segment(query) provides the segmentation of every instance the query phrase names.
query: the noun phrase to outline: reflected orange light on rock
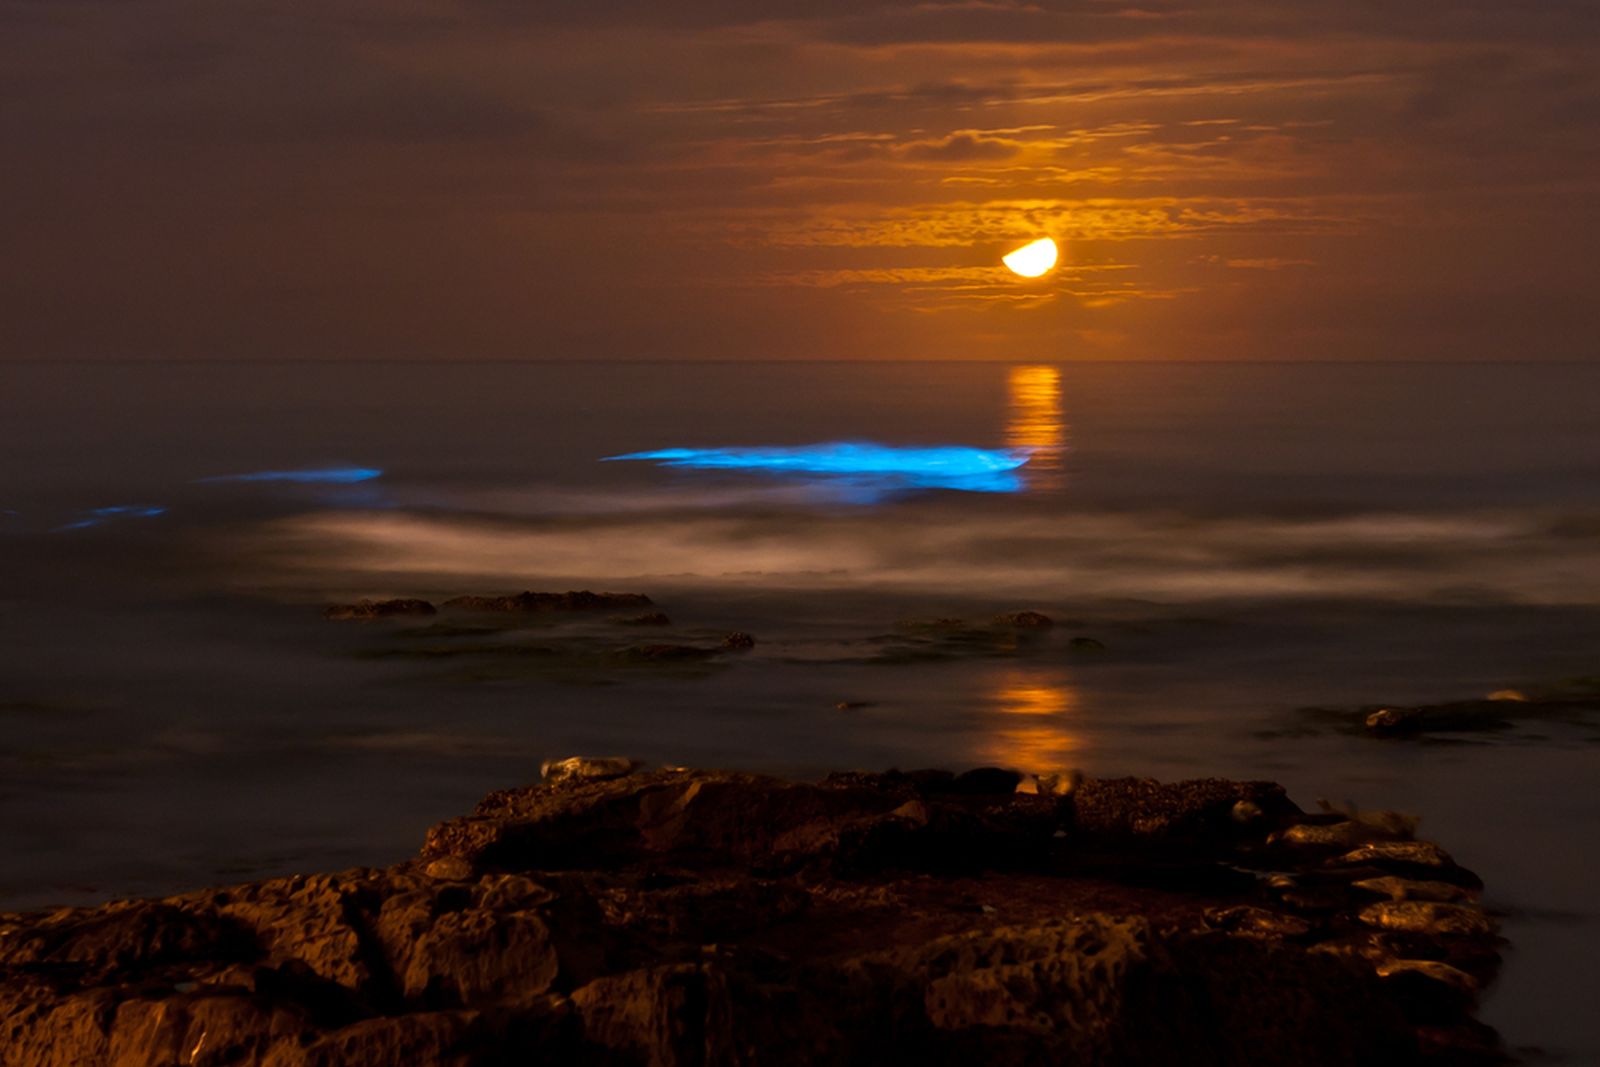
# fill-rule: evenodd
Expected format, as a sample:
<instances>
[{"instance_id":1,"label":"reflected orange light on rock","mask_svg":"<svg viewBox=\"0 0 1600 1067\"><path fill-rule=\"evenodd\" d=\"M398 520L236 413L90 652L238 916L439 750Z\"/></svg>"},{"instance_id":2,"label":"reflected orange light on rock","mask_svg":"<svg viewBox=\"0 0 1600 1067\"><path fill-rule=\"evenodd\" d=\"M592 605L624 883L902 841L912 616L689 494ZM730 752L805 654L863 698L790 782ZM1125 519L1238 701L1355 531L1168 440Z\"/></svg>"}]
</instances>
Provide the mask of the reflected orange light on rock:
<instances>
[{"instance_id":1,"label":"reflected orange light on rock","mask_svg":"<svg viewBox=\"0 0 1600 1067\"><path fill-rule=\"evenodd\" d=\"M1035 774L1062 771L1073 767L1080 740L1070 727L1078 698L1064 683L1047 681L1036 676L1013 673L1002 678L990 699L998 720L985 745L983 757L987 762Z\"/></svg>"},{"instance_id":2,"label":"reflected orange light on rock","mask_svg":"<svg viewBox=\"0 0 1600 1067\"><path fill-rule=\"evenodd\" d=\"M1063 413L1060 371L1055 367L1044 365L1019 365L1010 368L1008 376L1008 419L1006 427L1006 445L1010 448L1027 448L1034 452L1025 470L1033 484L1058 484L1061 476L1067 431Z\"/></svg>"}]
</instances>

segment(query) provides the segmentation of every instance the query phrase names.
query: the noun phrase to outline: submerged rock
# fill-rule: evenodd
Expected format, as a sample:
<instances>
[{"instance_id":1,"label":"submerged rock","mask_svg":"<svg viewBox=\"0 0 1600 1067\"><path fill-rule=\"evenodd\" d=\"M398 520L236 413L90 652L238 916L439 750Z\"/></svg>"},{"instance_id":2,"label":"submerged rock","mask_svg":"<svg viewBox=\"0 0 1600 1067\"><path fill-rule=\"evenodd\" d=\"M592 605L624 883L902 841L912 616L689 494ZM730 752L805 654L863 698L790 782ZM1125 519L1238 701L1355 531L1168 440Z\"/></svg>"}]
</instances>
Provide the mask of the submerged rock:
<instances>
[{"instance_id":1,"label":"submerged rock","mask_svg":"<svg viewBox=\"0 0 1600 1067\"><path fill-rule=\"evenodd\" d=\"M1020 629L1047 629L1054 626L1054 620L1049 616L1039 612L1030 610L1004 614L996 617L994 623L1000 626L1007 626Z\"/></svg>"},{"instance_id":2,"label":"submerged rock","mask_svg":"<svg viewBox=\"0 0 1600 1067\"><path fill-rule=\"evenodd\" d=\"M632 616L617 617L610 620L620 625L641 626L671 626L671 620L666 614L659 612L651 612Z\"/></svg>"},{"instance_id":3,"label":"submerged rock","mask_svg":"<svg viewBox=\"0 0 1600 1067\"><path fill-rule=\"evenodd\" d=\"M1600 695L1562 691L1539 694L1530 694L1515 690L1498 690L1481 699L1412 706L1391 705L1361 708L1350 713L1308 708L1308 713L1321 717L1356 721L1365 732L1375 737L1410 738L1433 734L1493 733L1511 730L1520 723L1539 722L1594 723L1600 716Z\"/></svg>"},{"instance_id":4,"label":"submerged rock","mask_svg":"<svg viewBox=\"0 0 1600 1067\"><path fill-rule=\"evenodd\" d=\"M332 620L366 620L397 617L433 616L437 609L429 601L413 598L395 598L383 600L364 599L354 603L330 605L323 610L323 617Z\"/></svg>"},{"instance_id":5,"label":"submerged rock","mask_svg":"<svg viewBox=\"0 0 1600 1067\"><path fill-rule=\"evenodd\" d=\"M523 613L612 610L653 606L652 600L643 594L625 593L599 593L584 590L559 593L525 591L514 595L498 596L464 595L445 601L442 606L447 610L464 611Z\"/></svg>"},{"instance_id":6,"label":"submerged rock","mask_svg":"<svg viewBox=\"0 0 1600 1067\"><path fill-rule=\"evenodd\" d=\"M1492 1033L1471 1018L1476 991L1492 976L1494 926L1471 904L1380 903L1328 873L1329 908L1299 915L1276 899L1283 886L1325 877L1318 856L1290 872L1268 835L1309 819L1273 783L1074 779L1074 789L1016 793L1020 776L1006 769L836 774L816 784L681 768L649 771L622 757L553 760L542 784L489 794L472 813L431 829L419 858L384 869L284 878L168 898L0 917L0 1056L6 1067L86 1063L382 1067L540 1062L614 1064L1041 1064L1467 1064L1495 1051Z\"/></svg>"}]
</instances>

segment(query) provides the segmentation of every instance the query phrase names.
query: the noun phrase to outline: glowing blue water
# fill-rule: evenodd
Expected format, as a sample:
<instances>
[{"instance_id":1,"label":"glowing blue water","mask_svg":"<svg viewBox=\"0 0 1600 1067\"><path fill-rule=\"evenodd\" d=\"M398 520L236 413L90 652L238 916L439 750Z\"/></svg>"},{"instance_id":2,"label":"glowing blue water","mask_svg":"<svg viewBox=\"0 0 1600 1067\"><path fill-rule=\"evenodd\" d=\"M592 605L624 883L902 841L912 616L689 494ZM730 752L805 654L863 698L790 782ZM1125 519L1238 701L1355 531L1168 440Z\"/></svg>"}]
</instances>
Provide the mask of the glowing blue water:
<instances>
[{"instance_id":1,"label":"glowing blue water","mask_svg":"<svg viewBox=\"0 0 1600 1067\"><path fill-rule=\"evenodd\" d=\"M754 471L780 475L824 475L852 486L882 489L907 488L933 488L983 492L1018 492L1024 485L1014 472L1028 462L1030 452L1021 449L995 450L965 446L899 447L867 442L836 442L802 446L729 448L673 448L604 457L608 461L649 461L675 468Z\"/></svg>"},{"instance_id":2,"label":"glowing blue water","mask_svg":"<svg viewBox=\"0 0 1600 1067\"><path fill-rule=\"evenodd\" d=\"M150 506L121 505L89 509L83 513L85 517L55 528L57 532L81 529L97 526L111 519L126 518L149 518L164 514L167 509L161 506Z\"/></svg>"},{"instance_id":3,"label":"glowing blue water","mask_svg":"<svg viewBox=\"0 0 1600 1067\"><path fill-rule=\"evenodd\" d=\"M355 467L337 467L294 470L272 470L239 474L215 476L199 479L200 483L237 483L276 482L306 484L353 484L380 478L384 472L380 469Z\"/></svg>"}]
</instances>

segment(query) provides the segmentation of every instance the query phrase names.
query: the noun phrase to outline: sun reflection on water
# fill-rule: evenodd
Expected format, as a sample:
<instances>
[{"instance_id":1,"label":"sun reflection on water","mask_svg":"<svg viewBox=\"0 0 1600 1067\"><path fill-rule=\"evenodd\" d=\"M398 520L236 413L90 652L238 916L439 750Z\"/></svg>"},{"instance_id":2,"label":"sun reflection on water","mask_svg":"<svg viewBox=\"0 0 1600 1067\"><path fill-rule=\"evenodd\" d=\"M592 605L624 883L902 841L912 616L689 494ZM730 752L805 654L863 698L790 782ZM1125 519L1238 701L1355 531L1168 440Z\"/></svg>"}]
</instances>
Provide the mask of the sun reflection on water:
<instances>
[{"instance_id":1,"label":"sun reflection on water","mask_svg":"<svg viewBox=\"0 0 1600 1067\"><path fill-rule=\"evenodd\" d=\"M1010 368L1007 383L1009 404L1006 431L1006 447L1031 450L1031 457L1025 473L1030 484L1040 487L1052 487L1062 484L1064 471L1063 455L1066 447L1066 426L1063 415L1060 370L1049 365L1018 365Z\"/></svg>"},{"instance_id":2,"label":"sun reflection on water","mask_svg":"<svg viewBox=\"0 0 1600 1067\"><path fill-rule=\"evenodd\" d=\"M1079 702L1075 691L1059 679L1028 672L1012 671L1000 677L990 697L990 706L998 719L985 738L982 756L985 762L1018 769L1028 773L1047 773L1069 769L1076 764L1075 754L1081 747L1080 736L1071 728Z\"/></svg>"}]
</instances>

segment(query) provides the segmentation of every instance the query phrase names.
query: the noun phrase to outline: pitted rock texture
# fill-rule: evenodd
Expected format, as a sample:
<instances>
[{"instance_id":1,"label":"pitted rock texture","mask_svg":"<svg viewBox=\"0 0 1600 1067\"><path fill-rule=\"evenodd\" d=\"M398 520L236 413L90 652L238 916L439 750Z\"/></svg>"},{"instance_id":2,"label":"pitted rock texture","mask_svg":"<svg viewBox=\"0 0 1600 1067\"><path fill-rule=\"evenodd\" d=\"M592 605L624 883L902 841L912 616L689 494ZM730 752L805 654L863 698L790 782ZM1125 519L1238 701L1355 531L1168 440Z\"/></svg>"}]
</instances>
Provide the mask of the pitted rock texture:
<instances>
[{"instance_id":1,"label":"pitted rock texture","mask_svg":"<svg viewBox=\"0 0 1600 1067\"><path fill-rule=\"evenodd\" d=\"M1498 1041L1471 1013L1498 960L1493 923L1475 904L1478 881L1441 851L1401 840L1384 849L1366 822L1353 852L1350 832L1285 834L1293 826L1340 826L1336 815L1305 815L1272 783L1074 779L1071 790L1042 789L1005 770L834 775L818 784L682 769L610 775L571 774L487 796L471 814L434 827L419 858L386 869L284 878L148 901L0 917L0 1065L350 1067L559 1063L656 1065L853 1064L1340 1065L1498 1063ZM1431 881L1413 878L1425 857Z\"/></svg>"}]
</instances>

